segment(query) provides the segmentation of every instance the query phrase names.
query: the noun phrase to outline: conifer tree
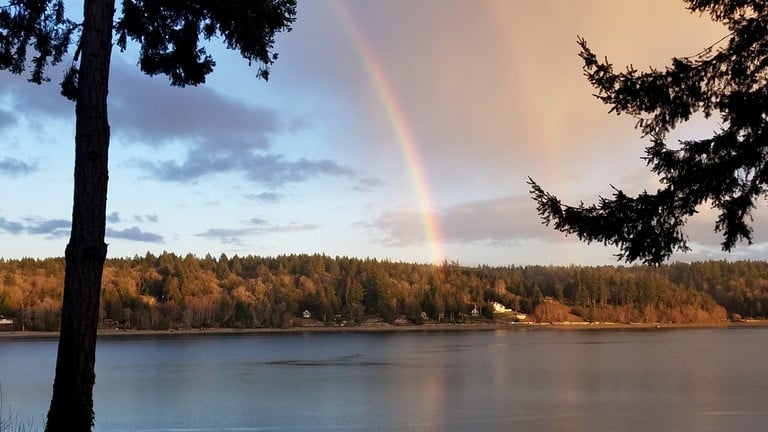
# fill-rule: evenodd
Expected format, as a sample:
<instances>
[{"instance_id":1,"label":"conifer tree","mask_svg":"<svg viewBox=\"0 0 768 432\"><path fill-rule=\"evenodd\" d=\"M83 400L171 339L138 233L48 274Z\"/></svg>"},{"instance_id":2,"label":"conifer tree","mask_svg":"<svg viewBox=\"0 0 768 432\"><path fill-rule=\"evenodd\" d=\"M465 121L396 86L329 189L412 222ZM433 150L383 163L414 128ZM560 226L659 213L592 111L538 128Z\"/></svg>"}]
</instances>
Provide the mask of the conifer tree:
<instances>
[{"instance_id":1,"label":"conifer tree","mask_svg":"<svg viewBox=\"0 0 768 432\"><path fill-rule=\"evenodd\" d=\"M65 251L66 265L61 327L52 397L46 431L91 431L94 419L92 393L94 381L95 349L102 273L107 250L105 239L109 136L107 101L110 60L115 35L117 46L124 50L131 39L140 45L139 67L149 75L165 74L172 86L182 86L203 84L216 63L201 44L213 38L220 38L229 49L237 50L246 61L260 64L256 75L267 80L270 66L276 58L273 48L275 35L281 31L289 31L295 19L296 0L256 0L176 1L123 0L121 10L116 20L115 0L84 0L82 21L77 22L67 17L63 0L10 0L0 5L0 68L19 75L29 68L29 81L39 84L49 80L48 69L66 59L72 62L61 82L61 94L75 102L76 125L73 211L70 239Z\"/></svg>"},{"instance_id":2,"label":"conifer tree","mask_svg":"<svg viewBox=\"0 0 768 432\"><path fill-rule=\"evenodd\" d=\"M532 194L543 222L566 234L574 234L583 241L609 244L619 248L618 258L629 262L638 261L657 265L670 257L673 252L690 250L684 226L700 205L710 205L720 213L713 228L723 236L722 249L729 252L740 241L752 242L752 213L760 199L764 199L768 190L768 31L768 4L763 0L685 0L690 12L704 14L726 26L726 36L694 56L674 58L665 69L640 71L631 66L618 72L607 59L600 59L582 38L578 39L586 77L596 90L598 99L610 106L610 112L635 116L643 136L649 139L644 158L651 171L659 176L661 187L654 192L645 191L632 197L615 188L611 198L600 197L597 204L572 206L566 205L529 178ZM670 131L689 120L696 114L719 117L721 128L708 138L670 143L667 138Z\"/></svg>"}]
</instances>

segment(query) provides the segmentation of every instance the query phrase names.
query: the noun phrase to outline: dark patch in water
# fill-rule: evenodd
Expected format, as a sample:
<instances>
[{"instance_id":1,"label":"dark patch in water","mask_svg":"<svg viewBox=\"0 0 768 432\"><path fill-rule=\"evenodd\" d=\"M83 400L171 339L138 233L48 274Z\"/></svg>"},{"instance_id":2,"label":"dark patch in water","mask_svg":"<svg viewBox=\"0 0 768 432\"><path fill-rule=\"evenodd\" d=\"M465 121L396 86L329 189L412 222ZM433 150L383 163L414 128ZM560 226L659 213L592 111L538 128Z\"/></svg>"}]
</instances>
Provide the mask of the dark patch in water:
<instances>
[{"instance_id":1,"label":"dark patch in water","mask_svg":"<svg viewBox=\"0 0 768 432\"><path fill-rule=\"evenodd\" d=\"M278 360L256 363L260 365L282 366L305 367L322 367L345 366L385 366L391 364L386 362L370 360L364 359L362 355L358 354L350 355L327 359L316 359Z\"/></svg>"}]
</instances>

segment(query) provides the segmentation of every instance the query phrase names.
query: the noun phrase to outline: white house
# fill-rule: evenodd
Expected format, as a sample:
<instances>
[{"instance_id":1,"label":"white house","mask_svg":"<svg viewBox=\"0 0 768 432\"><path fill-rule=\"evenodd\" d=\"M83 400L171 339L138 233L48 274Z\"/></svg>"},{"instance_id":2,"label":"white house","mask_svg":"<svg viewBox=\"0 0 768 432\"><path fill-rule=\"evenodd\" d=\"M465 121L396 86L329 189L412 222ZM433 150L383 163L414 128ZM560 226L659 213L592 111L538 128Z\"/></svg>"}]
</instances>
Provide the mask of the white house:
<instances>
[{"instance_id":1,"label":"white house","mask_svg":"<svg viewBox=\"0 0 768 432\"><path fill-rule=\"evenodd\" d=\"M15 320L11 319L0 316L0 329L13 329L14 321Z\"/></svg>"},{"instance_id":2,"label":"white house","mask_svg":"<svg viewBox=\"0 0 768 432\"><path fill-rule=\"evenodd\" d=\"M491 302L491 307L493 308L493 312L496 313L501 313L509 312L513 311L502 304L497 302Z\"/></svg>"}]
</instances>

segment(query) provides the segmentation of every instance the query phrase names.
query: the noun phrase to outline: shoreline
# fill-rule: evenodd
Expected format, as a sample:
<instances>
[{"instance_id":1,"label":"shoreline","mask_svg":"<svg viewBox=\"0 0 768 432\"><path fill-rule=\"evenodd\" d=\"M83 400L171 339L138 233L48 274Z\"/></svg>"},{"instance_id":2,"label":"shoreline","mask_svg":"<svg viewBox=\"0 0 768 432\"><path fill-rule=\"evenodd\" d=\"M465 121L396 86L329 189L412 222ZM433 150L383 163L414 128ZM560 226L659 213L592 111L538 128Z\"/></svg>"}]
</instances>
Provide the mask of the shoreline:
<instances>
[{"instance_id":1,"label":"shoreline","mask_svg":"<svg viewBox=\"0 0 768 432\"><path fill-rule=\"evenodd\" d=\"M304 326L285 328L212 328L190 329L148 330L122 329L100 329L96 335L101 338L176 336L247 335L261 334L265 335L311 333L385 333L408 332L500 331L608 331L612 330L625 331L642 331L665 330L768 328L768 320L754 320L756 321L737 322L676 324L668 323L597 323L575 322L553 323L519 323L513 324L493 323L445 324L402 325L317 326ZM29 331L1 331L0 341L10 339L58 339L59 332Z\"/></svg>"}]
</instances>

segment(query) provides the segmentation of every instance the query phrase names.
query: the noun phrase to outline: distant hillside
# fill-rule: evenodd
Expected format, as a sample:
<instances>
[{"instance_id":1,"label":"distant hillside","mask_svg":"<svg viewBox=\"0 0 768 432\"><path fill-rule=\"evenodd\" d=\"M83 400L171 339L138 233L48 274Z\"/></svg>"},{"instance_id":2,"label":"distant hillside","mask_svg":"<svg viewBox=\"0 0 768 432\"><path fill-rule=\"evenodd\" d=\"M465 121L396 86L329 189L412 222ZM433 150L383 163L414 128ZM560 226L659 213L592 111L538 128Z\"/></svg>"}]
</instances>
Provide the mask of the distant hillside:
<instances>
[{"instance_id":1,"label":"distant hillside","mask_svg":"<svg viewBox=\"0 0 768 432\"><path fill-rule=\"evenodd\" d=\"M344 320L349 326L376 317L390 323L407 321L418 324L428 321L459 322L473 319L473 310L482 318L511 320L521 319L545 322L574 321L673 323L708 323L743 317L765 318L768 311L768 263L747 261L670 264L655 268L637 266L565 267L548 266L466 267L453 263L430 265L317 255L294 255L273 257L181 256L166 252L158 256L148 253L143 257L107 260L103 278L101 319L104 326L145 329L216 327L254 328L259 327L286 327L301 324L329 325ZM58 328L64 268L63 258L0 260L0 316L12 321L15 329L54 330ZM493 313L503 308L507 313Z\"/></svg>"}]
</instances>

